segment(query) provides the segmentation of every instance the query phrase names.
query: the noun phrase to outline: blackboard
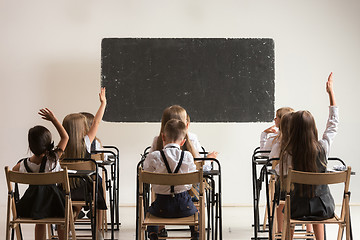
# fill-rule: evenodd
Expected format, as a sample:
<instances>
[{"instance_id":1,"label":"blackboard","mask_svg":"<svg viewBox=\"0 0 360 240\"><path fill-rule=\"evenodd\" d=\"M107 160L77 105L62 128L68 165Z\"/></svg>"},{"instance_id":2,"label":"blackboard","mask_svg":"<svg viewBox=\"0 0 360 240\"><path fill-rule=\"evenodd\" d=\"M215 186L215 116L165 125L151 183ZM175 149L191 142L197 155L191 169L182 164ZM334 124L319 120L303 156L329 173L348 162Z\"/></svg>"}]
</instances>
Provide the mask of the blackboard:
<instances>
[{"instance_id":1,"label":"blackboard","mask_svg":"<svg viewBox=\"0 0 360 240\"><path fill-rule=\"evenodd\" d=\"M265 122L272 121L274 114L274 40L264 38L258 39L220 38L106 38L102 40L101 53L101 76L102 86L106 86L108 103L103 120L113 122L159 122L163 111L166 107L176 104L183 106L190 116L192 122Z\"/></svg>"}]
</instances>

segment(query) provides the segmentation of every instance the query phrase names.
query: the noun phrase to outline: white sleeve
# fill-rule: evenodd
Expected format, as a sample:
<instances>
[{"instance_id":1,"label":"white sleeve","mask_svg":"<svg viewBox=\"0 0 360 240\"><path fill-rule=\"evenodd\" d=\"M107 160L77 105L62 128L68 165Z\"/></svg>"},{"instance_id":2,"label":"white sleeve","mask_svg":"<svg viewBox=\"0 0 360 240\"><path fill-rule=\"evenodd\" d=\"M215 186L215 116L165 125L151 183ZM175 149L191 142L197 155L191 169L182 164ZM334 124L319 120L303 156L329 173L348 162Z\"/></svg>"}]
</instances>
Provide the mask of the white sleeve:
<instances>
[{"instance_id":1,"label":"white sleeve","mask_svg":"<svg viewBox=\"0 0 360 240\"><path fill-rule=\"evenodd\" d=\"M155 152L151 153L149 153L146 158L144 162L143 167L145 171L154 172L155 172L156 168L156 165Z\"/></svg>"},{"instance_id":2,"label":"white sleeve","mask_svg":"<svg viewBox=\"0 0 360 240\"><path fill-rule=\"evenodd\" d=\"M19 171L21 173L26 173L27 172L24 165L24 160L20 162Z\"/></svg>"},{"instance_id":3,"label":"white sleeve","mask_svg":"<svg viewBox=\"0 0 360 240\"><path fill-rule=\"evenodd\" d=\"M273 136L269 138L268 138L263 149L260 150L267 151L271 151L273 147L274 143L274 140L276 143L276 141L275 137L277 136Z\"/></svg>"},{"instance_id":4,"label":"white sleeve","mask_svg":"<svg viewBox=\"0 0 360 240\"><path fill-rule=\"evenodd\" d=\"M85 145L88 153L91 153L91 143L89 138L87 134L84 138Z\"/></svg>"},{"instance_id":5,"label":"white sleeve","mask_svg":"<svg viewBox=\"0 0 360 240\"><path fill-rule=\"evenodd\" d=\"M102 150L102 147L100 143L96 138L95 140L95 150Z\"/></svg>"},{"instance_id":6,"label":"white sleeve","mask_svg":"<svg viewBox=\"0 0 360 240\"><path fill-rule=\"evenodd\" d=\"M269 155L269 159L274 158L279 158L280 154L280 142L278 141L276 141L275 145L274 143L271 149L271 151Z\"/></svg>"},{"instance_id":7,"label":"white sleeve","mask_svg":"<svg viewBox=\"0 0 360 240\"><path fill-rule=\"evenodd\" d=\"M193 146L197 152L202 152L203 150L201 145L196 134L189 132L188 131L188 136Z\"/></svg>"},{"instance_id":8,"label":"white sleeve","mask_svg":"<svg viewBox=\"0 0 360 240\"><path fill-rule=\"evenodd\" d=\"M188 160L189 161L188 166L188 172L195 172L196 170L196 166L194 162L194 159L190 152L186 151L185 150L185 154L189 156L184 157L186 156L183 157Z\"/></svg>"},{"instance_id":9,"label":"white sleeve","mask_svg":"<svg viewBox=\"0 0 360 240\"><path fill-rule=\"evenodd\" d=\"M338 129L339 120L338 107L336 106L330 106L329 109L329 115L327 123L326 128L323 134L322 139L319 140L320 143L324 149L326 154L326 156L328 156L330 149L332 143L337 133Z\"/></svg>"},{"instance_id":10,"label":"white sleeve","mask_svg":"<svg viewBox=\"0 0 360 240\"><path fill-rule=\"evenodd\" d=\"M264 150L265 145L267 141L267 134L266 132L262 132L260 136L260 150Z\"/></svg>"}]
</instances>

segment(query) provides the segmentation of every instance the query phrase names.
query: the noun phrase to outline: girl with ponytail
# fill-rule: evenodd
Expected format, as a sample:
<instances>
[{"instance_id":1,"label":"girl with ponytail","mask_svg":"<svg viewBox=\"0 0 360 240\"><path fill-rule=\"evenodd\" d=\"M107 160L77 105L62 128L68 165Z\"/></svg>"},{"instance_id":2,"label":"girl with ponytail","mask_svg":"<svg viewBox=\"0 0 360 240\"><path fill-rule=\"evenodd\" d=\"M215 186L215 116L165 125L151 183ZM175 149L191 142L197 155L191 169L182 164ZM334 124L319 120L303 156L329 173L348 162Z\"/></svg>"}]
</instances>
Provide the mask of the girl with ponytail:
<instances>
[{"instance_id":1,"label":"girl with ponytail","mask_svg":"<svg viewBox=\"0 0 360 240\"><path fill-rule=\"evenodd\" d=\"M13 167L13 171L33 173L46 172L55 172L61 170L59 159L63 153L67 144L69 138L67 133L61 124L50 109L44 108L37 113L45 120L52 122L60 136L60 141L55 148L50 131L46 127L38 125L30 129L28 133L29 150L34 154L30 157L22 159ZM29 186L29 187L17 204L17 212L19 216L39 219L47 217L59 217L63 215L65 211L64 204L65 200L60 190L55 186L43 185L45 186ZM36 224L35 229L35 239L45 239L46 231L46 224ZM58 228L59 239L63 239L63 230ZM44 191L43 187L48 189L51 191Z\"/></svg>"}]
</instances>

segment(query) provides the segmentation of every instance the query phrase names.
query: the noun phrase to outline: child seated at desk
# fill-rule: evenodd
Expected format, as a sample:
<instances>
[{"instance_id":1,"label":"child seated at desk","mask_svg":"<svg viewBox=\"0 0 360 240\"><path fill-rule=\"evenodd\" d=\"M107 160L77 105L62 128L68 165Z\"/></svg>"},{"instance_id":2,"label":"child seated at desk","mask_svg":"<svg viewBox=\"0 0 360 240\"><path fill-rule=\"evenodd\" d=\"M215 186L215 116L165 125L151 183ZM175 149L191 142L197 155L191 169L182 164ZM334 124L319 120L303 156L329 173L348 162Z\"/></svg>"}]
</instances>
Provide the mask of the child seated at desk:
<instances>
[{"instance_id":1,"label":"child seated at desk","mask_svg":"<svg viewBox=\"0 0 360 240\"><path fill-rule=\"evenodd\" d=\"M160 134L154 138L153 142L151 146L150 152L163 149L163 142L161 138L165 124L171 119L176 119L180 120L184 122L186 126L186 137L185 135L186 143L180 148L190 152L194 158L201 157L199 153L203 151L203 150L196 135L188 131L190 123L190 117L184 108L178 105L173 105L166 108L163 112L161 124ZM214 151L207 154L207 158L217 158L218 152ZM211 169L211 165L209 161L206 161L202 170L207 171Z\"/></svg>"},{"instance_id":2,"label":"child seated at desk","mask_svg":"<svg viewBox=\"0 0 360 240\"><path fill-rule=\"evenodd\" d=\"M278 142L279 136L279 128L281 120L284 115L288 113L294 112L294 109L293 109L289 107L281 107L283 108L279 108L276 112L276 116L274 120L275 124L272 126L266 129L261 133L260 140L260 150L263 151L271 151L274 144Z\"/></svg>"},{"instance_id":3,"label":"child seated at desk","mask_svg":"<svg viewBox=\"0 0 360 240\"><path fill-rule=\"evenodd\" d=\"M314 118L310 112L306 111L298 111L292 114L291 119L289 132L290 136L286 144L281 144L280 159L280 177L281 189L285 190L285 179L289 166L298 171L311 172L326 172L327 160L331 145L337 133L339 121L338 109L336 105L333 87L333 79L331 72L325 87L328 94L330 103L328 120L322 138L318 140L318 133ZM328 185L316 185L314 186L295 184L291 194L291 218L309 220L321 220L330 218L334 216L335 204ZM314 232L317 240L324 240L324 224L313 224Z\"/></svg>"},{"instance_id":4,"label":"child seated at desk","mask_svg":"<svg viewBox=\"0 0 360 240\"><path fill-rule=\"evenodd\" d=\"M100 105L96 113L91 126L88 129L86 118L83 114L77 113L68 114L63 121L63 126L68 134L69 136L69 141L63 155L62 162L75 161L71 159L86 158L91 158L91 143L96 139L96 135L101 121L102 120L107 103L106 94L106 88L101 88L99 95ZM101 231L101 221L103 212L100 210L106 210L107 208L103 193L102 184L99 184L97 204L97 217L98 239L103 239ZM74 179L70 181L71 195L72 200L84 200L85 184L77 180ZM78 218L81 208L77 207L74 207L76 219ZM90 190L92 189L92 184L87 183ZM99 175L98 177L98 182L102 181Z\"/></svg>"},{"instance_id":5,"label":"child seated at desk","mask_svg":"<svg viewBox=\"0 0 360 240\"><path fill-rule=\"evenodd\" d=\"M29 148L33 154L31 157L22 159L11 170L26 173L33 173L54 172L61 171L59 160L68 142L69 137L67 133L53 113L49 109L45 108L40 110L38 114L45 120L52 122L60 136L60 140L56 148L54 144L51 133L47 128L39 125L29 129L28 138ZM18 216L39 219L50 217L63 217L65 214L65 198L60 189L53 185L48 185L42 186L34 185L29 187L23 196L18 202L16 207ZM46 224L35 224L35 240L45 239L46 233ZM60 240L64 239L64 229L58 227L58 234Z\"/></svg>"},{"instance_id":6,"label":"child seated at desk","mask_svg":"<svg viewBox=\"0 0 360 240\"><path fill-rule=\"evenodd\" d=\"M187 173L196 171L196 166L193 157L191 153L180 149L185 142L185 138L187 130L184 122L176 119L170 119L165 125L163 133L161 134L164 148L162 150L151 152L146 158L144 162L144 170L147 171L159 173ZM156 198L148 210L152 215L160 217L174 218L191 216L197 212L197 210L188 192L192 186L191 185L181 185L172 187L165 185L153 185L153 190L156 194ZM158 226L149 226L148 229L150 240L154 240L158 239ZM199 239L199 233L191 226L191 233L192 239Z\"/></svg>"}]
</instances>

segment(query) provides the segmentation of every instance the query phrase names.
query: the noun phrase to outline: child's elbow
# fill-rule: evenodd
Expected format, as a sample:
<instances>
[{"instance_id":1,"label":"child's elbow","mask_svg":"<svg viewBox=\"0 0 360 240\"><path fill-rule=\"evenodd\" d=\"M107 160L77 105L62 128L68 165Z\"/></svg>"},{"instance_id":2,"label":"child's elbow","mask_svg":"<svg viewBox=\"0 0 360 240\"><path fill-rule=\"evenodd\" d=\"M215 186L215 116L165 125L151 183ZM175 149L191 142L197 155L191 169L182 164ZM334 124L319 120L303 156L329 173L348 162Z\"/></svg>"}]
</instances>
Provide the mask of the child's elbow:
<instances>
[{"instance_id":1,"label":"child's elbow","mask_svg":"<svg viewBox=\"0 0 360 240\"><path fill-rule=\"evenodd\" d=\"M19 171L20 165L18 164L16 165L12 168L12 171Z\"/></svg>"}]
</instances>

